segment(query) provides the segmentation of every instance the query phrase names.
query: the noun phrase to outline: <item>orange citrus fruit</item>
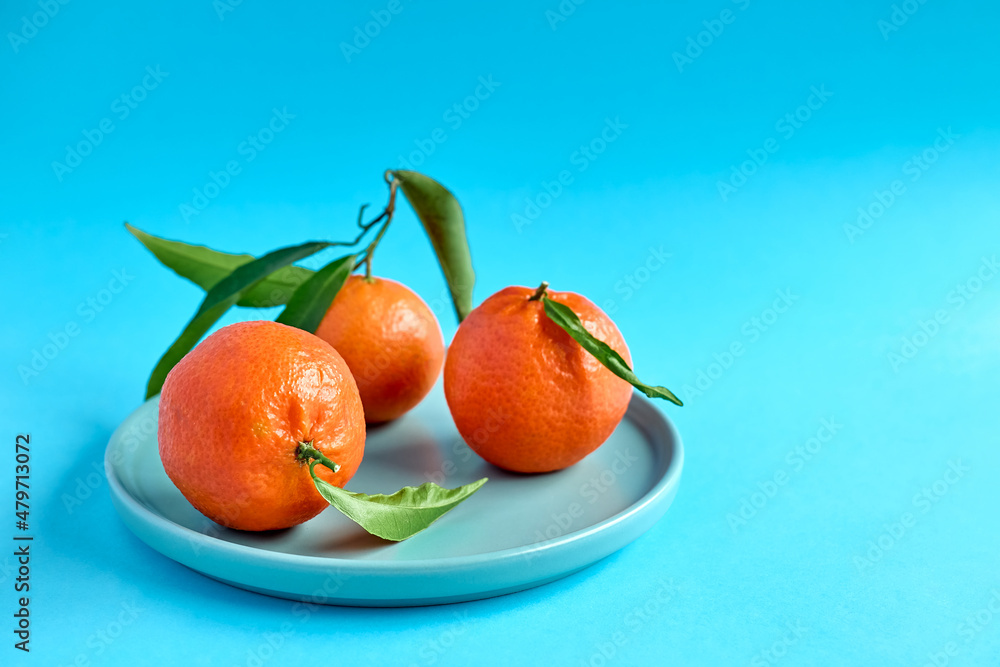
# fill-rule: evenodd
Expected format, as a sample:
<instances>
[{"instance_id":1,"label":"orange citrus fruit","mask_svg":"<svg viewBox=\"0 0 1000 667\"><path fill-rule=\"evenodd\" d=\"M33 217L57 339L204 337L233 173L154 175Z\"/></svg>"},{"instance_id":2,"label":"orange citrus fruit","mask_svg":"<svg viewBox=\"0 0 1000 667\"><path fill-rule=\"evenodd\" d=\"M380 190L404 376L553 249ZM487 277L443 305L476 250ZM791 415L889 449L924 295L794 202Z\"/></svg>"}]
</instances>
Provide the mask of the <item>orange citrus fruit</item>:
<instances>
[{"instance_id":1,"label":"orange citrus fruit","mask_svg":"<svg viewBox=\"0 0 1000 667\"><path fill-rule=\"evenodd\" d=\"M318 477L341 488L354 475L362 459L366 432L362 406L355 383L346 363L331 346L308 332L269 321L234 323L215 332L184 357L167 375L160 395L158 437L160 455L167 475L193 506L213 521L234 529L257 531L287 528L312 518L329 505L315 488L307 463L299 462L295 453L300 443L309 443L341 466L336 474L323 466L315 466Z\"/></svg>"},{"instance_id":2,"label":"orange citrus fruit","mask_svg":"<svg viewBox=\"0 0 1000 667\"><path fill-rule=\"evenodd\" d=\"M484 459L502 468L519 472L544 472L563 469L581 460L604 442L623 418L633 391L629 383L616 376L545 315L543 301L530 299L536 290L525 287L507 287L488 298L462 322L448 350L444 373L444 391L454 421L465 442ZM578 315L587 331L613 348L630 364L630 354L618 329L603 311L578 293L549 291L547 297L571 308Z\"/></svg>"},{"instance_id":3,"label":"orange citrus fruit","mask_svg":"<svg viewBox=\"0 0 1000 667\"><path fill-rule=\"evenodd\" d=\"M397 418L418 404L432 388L440 373L444 354L444 344L440 327L433 313L417 294L402 284L388 279L355 275L350 277L337 295L316 331L316 335L331 344L345 360L356 381L368 423L379 423Z\"/></svg>"}]
</instances>

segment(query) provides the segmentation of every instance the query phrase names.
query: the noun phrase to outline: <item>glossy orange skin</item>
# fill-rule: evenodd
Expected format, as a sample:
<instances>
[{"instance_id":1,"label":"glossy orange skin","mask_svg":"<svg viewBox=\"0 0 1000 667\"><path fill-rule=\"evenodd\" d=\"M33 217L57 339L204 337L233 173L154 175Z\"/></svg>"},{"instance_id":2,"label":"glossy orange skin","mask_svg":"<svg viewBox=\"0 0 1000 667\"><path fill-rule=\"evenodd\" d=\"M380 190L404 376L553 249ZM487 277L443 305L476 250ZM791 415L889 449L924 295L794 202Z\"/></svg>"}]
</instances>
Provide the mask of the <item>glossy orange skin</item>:
<instances>
[{"instance_id":1,"label":"glossy orange skin","mask_svg":"<svg viewBox=\"0 0 1000 667\"><path fill-rule=\"evenodd\" d=\"M341 466L337 474L317 464L318 477L341 488L355 473L363 457L366 430L361 402L351 373L340 355L328 344L305 331L268 321L232 323L210 335L169 372L160 395L158 438L160 456L168 476L192 505L213 521L238 530L259 531L291 527L312 518L329 505L315 488L307 466L296 459L298 443L309 442Z\"/></svg>"},{"instance_id":2,"label":"glossy orange skin","mask_svg":"<svg viewBox=\"0 0 1000 667\"><path fill-rule=\"evenodd\" d=\"M386 422L397 418L417 405L429 392L440 374L444 355L444 343L440 327L432 311L412 290L395 281L374 277L370 279L355 275L350 277L334 300L316 331L316 335L331 344L342 356L353 373L361 398L368 423Z\"/></svg>"},{"instance_id":3,"label":"glossy orange skin","mask_svg":"<svg viewBox=\"0 0 1000 667\"><path fill-rule=\"evenodd\" d=\"M529 300L535 290L525 287L507 287L488 298L462 322L448 351L444 372L444 391L454 421L465 442L488 462L511 471L533 473L559 470L574 464L602 445L623 418L632 394L631 385L614 375L545 315L543 302ZM582 296L571 292L548 292L548 297L569 307L579 316L588 332L611 346L631 365L630 354L617 327L597 306Z\"/></svg>"}]
</instances>

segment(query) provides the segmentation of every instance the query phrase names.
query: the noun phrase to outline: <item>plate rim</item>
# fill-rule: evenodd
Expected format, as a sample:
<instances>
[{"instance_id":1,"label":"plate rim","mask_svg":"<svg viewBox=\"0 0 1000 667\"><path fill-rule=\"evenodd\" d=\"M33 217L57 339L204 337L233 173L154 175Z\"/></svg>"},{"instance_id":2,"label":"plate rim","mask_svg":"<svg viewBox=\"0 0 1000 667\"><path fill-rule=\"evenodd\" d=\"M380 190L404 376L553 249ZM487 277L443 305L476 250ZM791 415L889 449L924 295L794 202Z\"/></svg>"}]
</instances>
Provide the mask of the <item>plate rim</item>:
<instances>
[{"instance_id":1,"label":"plate rim","mask_svg":"<svg viewBox=\"0 0 1000 667\"><path fill-rule=\"evenodd\" d=\"M438 558L398 560L353 559L336 556L320 556L288 553L235 543L179 524L153 511L129 492L119 478L111 459L116 444L123 439L120 434L125 425L138 413L159 400L159 396L152 397L133 410L112 433L105 451L104 463L110 491L119 514L124 509L148 526L162 529L192 543L198 549L204 549L225 556L262 558L269 563L308 569L337 567L344 575L359 574L408 576L419 573L460 570L487 563L494 564L572 545L596 533L602 533L667 497L672 497L678 487L684 460L684 450L680 435L671 420L648 399L634 391L624 419L631 419L649 441L659 441L648 432L656 427L664 429L672 451L658 480L643 496L617 514L575 531L534 543L474 554ZM155 547L137 535L141 541L163 555L186 566L190 566ZM122 518L132 533L136 531ZM127 460L127 453L120 464Z\"/></svg>"}]
</instances>

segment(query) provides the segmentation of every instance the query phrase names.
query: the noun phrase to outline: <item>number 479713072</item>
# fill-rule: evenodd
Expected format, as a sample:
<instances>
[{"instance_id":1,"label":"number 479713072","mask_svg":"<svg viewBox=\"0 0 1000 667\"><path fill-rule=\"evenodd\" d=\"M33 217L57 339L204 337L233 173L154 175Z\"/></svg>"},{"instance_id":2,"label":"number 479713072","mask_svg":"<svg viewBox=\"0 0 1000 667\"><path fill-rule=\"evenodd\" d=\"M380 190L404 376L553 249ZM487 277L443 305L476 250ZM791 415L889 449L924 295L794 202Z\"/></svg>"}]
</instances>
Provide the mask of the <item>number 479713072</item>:
<instances>
[{"instance_id":1,"label":"number 479713072","mask_svg":"<svg viewBox=\"0 0 1000 667\"><path fill-rule=\"evenodd\" d=\"M28 502L29 498L30 462L30 435L18 435L16 439L15 502L16 528L23 530L28 530L28 517L30 509Z\"/></svg>"}]
</instances>

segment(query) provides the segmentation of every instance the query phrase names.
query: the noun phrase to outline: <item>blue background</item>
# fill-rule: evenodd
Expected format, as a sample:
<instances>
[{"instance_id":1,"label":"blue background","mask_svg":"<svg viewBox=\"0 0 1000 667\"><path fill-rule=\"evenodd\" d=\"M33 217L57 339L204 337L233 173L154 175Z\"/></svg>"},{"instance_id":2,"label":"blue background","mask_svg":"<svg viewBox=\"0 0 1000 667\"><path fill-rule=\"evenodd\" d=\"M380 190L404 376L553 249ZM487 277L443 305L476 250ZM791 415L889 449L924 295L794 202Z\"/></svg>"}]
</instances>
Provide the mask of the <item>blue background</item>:
<instances>
[{"instance_id":1,"label":"blue background","mask_svg":"<svg viewBox=\"0 0 1000 667\"><path fill-rule=\"evenodd\" d=\"M785 1L611 2L544 2L467 3L402 0L397 14L356 52L344 49L389 2L273 6L251 0L227 9L208 0L162 4L69 2L33 32L38 3L14 0L0 9L0 118L0 255L6 283L1 334L3 430L12 469L14 434L30 431L33 444L32 654L21 656L3 623L2 663L249 665L269 635L292 623L271 665L318 660L358 664L632 664L669 659L677 664L939 664L997 664L1000 624L988 606L999 589L997 379L1000 362L999 283L984 266L1000 249L996 3L912 1L897 15L890 0L815 4ZM160 556L135 539L117 519L98 469L111 430L140 403L149 370L196 307L200 291L161 267L121 226L125 219L155 234L253 254L314 238L343 238L362 202L383 203L382 171L402 158L451 187L464 205L478 278L476 302L504 286L549 280L555 289L581 292L614 313L642 377L671 387L688 399L684 409L662 404L685 438L687 457L680 493L668 514L645 537L581 574L525 593L455 606L394 610L324 609L304 622L290 615L291 604L216 584ZM431 251L407 207L378 253L375 272L406 282L432 303L449 339L456 326ZM275 108L295 116L251 162L238 146L269 123ZM242 170L195 216L181 210L232 159ZM18 370L71 322L80 330L36 376ZM106 119L114 127L70 173L53 166ZM12 556L0 557L0 602L7 625L14 606ZM720 185L767 144L772 150L739 187L720 195ZM148 67L166 73L126 115L120 98L142 84ZM99 312L88 307L117 271L132 278ZM565 169L573 179L554 200L538 196ZM515 224L530 200L545 205L528 225ZM838 424L832 440L809 443L827 419ZM611 144L596 141L608 121L624 124ZM781 289L794 297L785 313L768 313ZM626 641L608 660L599 651L618 631ZM98 638L121 619L129 621L110 645ZM657 271L646 268L653 251L671 254ZM866 229L854 229L861 206L874 214ZM453 104L476 106L457 125ZM474 101L480 77L496 83ZM726 358L734 341L744 344L740 357ZM676 590L656 600L663 580ZM0 485L10 499L12 473ZM817 449L807 462L795 449Z\"/></svg>"}]
</instances>

